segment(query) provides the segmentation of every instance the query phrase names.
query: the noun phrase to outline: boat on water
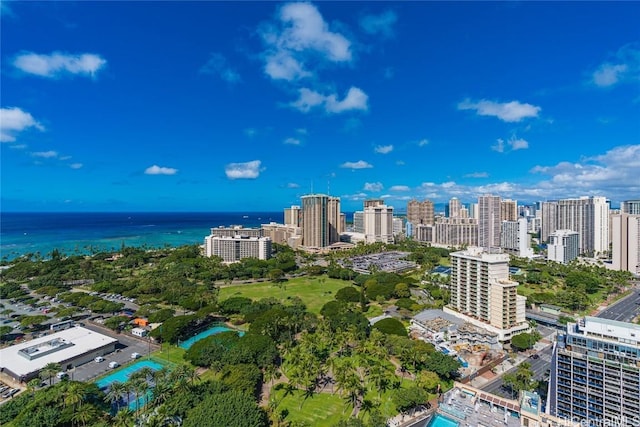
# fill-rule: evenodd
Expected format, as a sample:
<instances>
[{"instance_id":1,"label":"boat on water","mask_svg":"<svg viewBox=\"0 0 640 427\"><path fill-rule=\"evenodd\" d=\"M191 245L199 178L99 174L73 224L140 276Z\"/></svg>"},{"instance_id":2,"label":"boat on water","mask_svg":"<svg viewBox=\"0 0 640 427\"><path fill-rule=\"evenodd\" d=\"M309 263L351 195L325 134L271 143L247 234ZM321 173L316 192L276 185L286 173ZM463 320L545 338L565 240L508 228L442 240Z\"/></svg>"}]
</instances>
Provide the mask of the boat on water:
<instances>
[{"instance_id":1,"label":"boat on water","mask_svg":"<svg viewBox=\"0 0 640 427\"><path fill-rule=\"evenodd\" d=\"M248 215L244 215L243 218L249 218L249 216Z\"/></svg>"}]
</instances>

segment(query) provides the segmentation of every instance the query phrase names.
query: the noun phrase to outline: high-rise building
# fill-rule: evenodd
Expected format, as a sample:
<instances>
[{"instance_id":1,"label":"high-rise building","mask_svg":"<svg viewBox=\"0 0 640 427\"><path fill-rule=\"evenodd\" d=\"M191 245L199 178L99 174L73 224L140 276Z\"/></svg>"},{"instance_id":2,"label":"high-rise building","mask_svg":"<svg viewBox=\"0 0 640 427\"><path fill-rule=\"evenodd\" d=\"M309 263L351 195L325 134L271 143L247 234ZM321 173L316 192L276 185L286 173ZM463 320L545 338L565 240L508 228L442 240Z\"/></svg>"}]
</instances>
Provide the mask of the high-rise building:
<instances>
[{"instance_id":1,"label":"high-rise building","mask_svg":"<svg viewBox=\"0 0 640 427\"><path fill-rule=\"evenodd\" d=\"M363 208L372 207L374 207L384 205L384 200L382 199L366 199L363 204Z\"/></svg>"},{"instance_id":2,"label":"high-rise building","mask_svg":"<svg viewBox=\"0 0 640 427\"><path fill-rule=\"evenodd\" d=\"M501 221L518 221L518 211L517 200L505 199L500 201L500 215Z\"/></svg>"},{"instance_id":3,"label":"high-rise building","mask_svg":"<svg viewBox=\"0 0 640 427\"><path fill-rule=\"evenodd\" d=\"M449 204L449 215L447 215L451 218L455 218L460 217L460 212L462 208L462 205L459 200L455 197L454 197L450 199Z\"/></svg>"},{"instance_id":4,"label":"high-rise building","mask_svg":"<svg viewBox=\"0 0 640 427\"><path fill-rule=\"evenodd\" d=\"M478 236L478 246L485 248L492 248L500 246L501 220L501 198L498 196L489 195L480 196L478 201L479 211Z\"/></svg>"},{"instance_id":5,"label":"high-rise building","mask_svg":"<svg viewBox=\"0 0 640 427\"><path fill-rule=\"evenodd\" d=\"M451 253L450 302L444 311L462 318L476 325L497 333L500 341L510 340L513 335L526 331L529 327L525 317L526 297L516 294L519 283L509 279L509 255L494 249L489 250L477 247L471 247L463 251Z\"/></svg>"},{"instance_id":6,"label":"high-rise building","mask_svg":"<svg viewBox=\"0 0 640 427\"><path fill-rule=\"evenodd\" d=\"M403 234L404 230L404 222L402 218L395 217L392 219L393 225L393 232L394 236L400 235Z\"/></svg>"},{"instance_id":7,"label":"high-rise building","mask_svg":"<svg viewBox=\"0 0 640 427\"><path fill-rule=\"evenodd\" d=\"M474 218L477 220L479 220L479 210L478 203L469 203L468 207L469 211L469 217Z\"/></svg>"},{"instance_id":8,"label":"high-rise building","mask_svg":"<svg viewBox=\"0 0 640 427\"><path fill-rule=\"evenodd\" d=\"M302 218L300 206L293 205L289 208L284 208L284 225L292 225L297 227L301 226L301 218Z\"/></svg>"},{"instance_id":9,"label":"high-rise building","mask_svg":"<svg viewBox=\"0 0 640 427\"><path fill-rule=\"evenodd\" d=\"M620 207L621 213L625 213L633 215L640 215L640 200L627 200L629 201L624 201L622 202Z\"/></svg>"},{"instance_id":10,"label":"high-rise building","mask_svg":"<svg viewBox=\"0 0 640 427\"><path fill-rule=\"evenodd\" d=\"M579 235L577 232L570 230L557 230L549 235L549 243L547 246L547 259L553 261L564 264L567 264L578 257L579 253Z\"/></svg>"},{"instance_id":11,"label":"high-rise building","mask_svg":"<svg viewBox=\"0 0 640 427\"><path fill-rule=\"evenodd\" d=\"M640 420L640 325L593 317L586 317L575 323L567 323L565 334L560 334L555 344L551 362L548 399L548 413L561 418L580 421L582 426L632 426Z\"/></svg>"},{"instance_id":12,"label":"high-rise building","mask_svg":"<svg viewBox=\"0 0 640 427\"><path fill-rule=\"evenodd\" d=\"M253 237L237 235L235 236L218 237L212 235L205 237L205 254L207 257L218 256L222 258L224 262L230 263L239 261L245 258L255 258L265 260L271 258L271 239L268 237Z\"/></svg>"},{"instance_id":13,"label":"high-rise building","mask_svg":"<svg viewBox=\"0 0 640 427\"><path fill-rule=\"evenodd\" d=\"M559 229L558 224L558 201L546 201L541 203L541 237L540 235L541 242L548 242L550 234Z\"/></svg>"},{"instance_id":14,"label":"high-rise building","mask_svg":"<svg viewBox=\"0 0 640 427\"><path fill-rule=\"evenodd\" d=\"M245 228L241 226L233 226L229 227L219 226L210 229L210 235L214 237L237 237L235 236L244 237L263 237L263 230L260 228Z\"/></svg>"},{"instance_id":15,"label":"high-rise building","mask_svg":"<svg viewBox=\"0 0 640 427\"><path fill-rule=\"evenodd\" d=\"M340 200L339 198L321 194L313 194L311 195L302 196L302 217L303 239L303 245L307 247L322 248L330 245L339 241L340 229Z\"/></svg>"},{"instance_id":16,"label":"high-rise building","mask_svg":"<svg viewBox=\"0 0 640 427\"><path fill-rule=\"evenodd\" d=\"M542 240L548 239L548 235L556 230L563 229L573 230L579 233L579 253L591 256L607 253L609 249L609 205L605 197L583 197L576 199L566 199L548 202L544 202L542 206Z\"/></svg>"},{"instance_id":17,"label":"high-rise building","mask_svg":"<svg viewBox=\"0 0 640 427\"><path fill-rule=\"evenodd\" d=\"M640 274L640 215L631 215L624 213L612 216L612 268L616 270L621 270L628 271L634 274Z\"/></svg>"},{"instance_id":18,"label":"high-rise building","mask_svg":"<svg viewBox=\"0 0 640 427\"><path fill-rule=\"evenodd\" d=\"M407 207L407 220L415 226L421 224L427 224L429 225L434 223L434 206L433 202L429 200L424 200L422 203L414 199L408 202Z\"/></svg>"},{"instance_id":19,"label":"high-rise building","mask_svg":"<svg viewBox=\"0 0 640 427\"><path fill-rule=\"evenodd\" d=\"M523 258L532 258L534 254L533 250L531 247L531 239L528 233L527 218L520 218L516 221L502 221L501 246L507 252Z\"/></svg>"},{"instance_id":20,"label":"high-rise building","mask_svg":"<svg viewBox=\"0 0 640 427\"><path fill-rule=\"evenodd\" d=\"M451 218L441 217L436 220L432 243L456 247L465 246L478 246L478 221L473 218L453 217Z\"/></svg>"},{"instance_id":21,"label":"high-rise building","mask_svg":"<svg viewBox=\"0 0 640 427\"><path fill-rule=\"evenodd\" d=\"M302 236L301 231L301 227L293 225L281 224L273 222L261 225L263 231L264 237L269 237L273 243L281 244L285 244L295 249L296 248L301 245Z\"/></svg>"},{"instance_id":22,"label":"high-rise building","mask_svg":"<svg viewBox=\"0 0 640 427\"><path fill-rule=\"evenodd\" d=\"M367 206L365 203L364 214L364 225L365 243L372 243L379 242L388 243L393 243L393 207L382 204L371 205Z\"/></svg>"},{"instance_id":23,"label":"high-rise building","mask_svg":"<svg viewBox=\"0 0 640 427\"><path fill-rule=\"evenodd\" d=\"M357 233L363 233L364 235L364 212L362 211L355 211L353 215L353 231Z\"/></svg>"}]
</instances>

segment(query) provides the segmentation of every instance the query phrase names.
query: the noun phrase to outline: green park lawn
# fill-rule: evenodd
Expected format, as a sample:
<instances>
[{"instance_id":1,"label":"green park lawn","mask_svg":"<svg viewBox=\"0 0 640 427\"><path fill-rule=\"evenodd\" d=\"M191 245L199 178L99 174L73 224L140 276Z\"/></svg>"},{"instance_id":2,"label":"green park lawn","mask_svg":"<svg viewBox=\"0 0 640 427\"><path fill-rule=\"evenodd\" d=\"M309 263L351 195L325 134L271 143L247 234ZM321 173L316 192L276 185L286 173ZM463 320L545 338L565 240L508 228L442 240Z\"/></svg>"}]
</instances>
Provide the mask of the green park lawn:
<instances>
[{"instance_id":1,"label":"green park lawn","mask_svg":"<svg viewBox=\"0 0 640 427\"><path fill-rule=\"evenodd\" d=\"M286 303L286 300L297 296L304 302L309 311L317 314L325 303L334 299L336 292L343 287L350 286L350 282L338 279L334 279L323 276L317 277L302 277L294 278L278 284L271 282L263 282L252 284L248 284L225 286L220 288L219 299L223 300L233 297L245 297L255 300L272 297L279 299Z\"/></svg>"},{"instance_id":2,"label":"green park lawn","mask_svg":"<svg viewBox=\"0 0 640 427\"><path fill-rule=\"evenodd\" d=\"M317 427L327 427L335 425L343 418L348 418L352 410L352 406L341 398L337 393L333 395L329 393L318 393L306 399L302 390L295 390L290 394L286 395L286 388L278 390L272 390L271 398L275 400L278 404L276 409L276 413L280 413L284 410L288 411L288 415L283 420L291 422L295 421L307 423L306 425Z\"/></svg>"}]
</instances>

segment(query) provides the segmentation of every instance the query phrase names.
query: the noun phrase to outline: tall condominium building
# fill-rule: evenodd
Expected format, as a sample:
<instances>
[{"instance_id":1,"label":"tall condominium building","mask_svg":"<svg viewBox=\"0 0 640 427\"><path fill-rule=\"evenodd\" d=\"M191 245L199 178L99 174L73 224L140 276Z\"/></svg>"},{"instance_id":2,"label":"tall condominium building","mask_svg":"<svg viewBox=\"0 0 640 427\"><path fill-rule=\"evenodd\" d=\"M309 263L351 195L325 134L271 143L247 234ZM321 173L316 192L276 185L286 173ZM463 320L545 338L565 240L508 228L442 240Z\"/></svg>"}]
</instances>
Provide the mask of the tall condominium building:
<instances>
[{"instance_id":1,"label":"tall condominium building","mask_svg":"<svg viewBox=\"0 0 640 427\"><path fill-rule=\"evenodd\" d=\"M362 211L355 211L353 215L353 231L357 233L363 233L364 235L364 212Z\"/></svg>"},{"instance_id":2,"label":"tall condominium building","mask_svg":"<svg viewBox=\"0 0 640 427\"><path fill-rule=\"evenodd\" d=\"M579 256L579 235L577 232L570 230L557 230L549 235L549 243L547 246L547 259L553 261L564 264L567 264Z\"/></svg>"},{"instance_id":3,"label":"tall condominium building","mask_svg":"<svg viewBox=\"0 0 640 427\"><path fill-rule=\"evenodd\" d=\"M575 323L567 323L566 333L559 335L552 355L547 409L550 414L562 418L580 421L583 426L633 426L640 422L640 325L592 317L586 317Z\"/></svg>"},{"instance_id":4,"label":"tall condominium building","mask_svg":"<svg viewBox=\"0 0 640 427\"><path fill-rule=\"evenodd\" d=\"M471 247L463 251L450 253L451 262L450 303L444 311L462 318L476 325L497 333L500 341L510 340L513 335L523 332L529 328L525 315L526 298L517 294L518 283L509 279L509 255L494 249L489 250L477 247Z\"/></svg>"},{"instance_id":5,"label":"tall condominium building","mask_svg":"<svg viewBox=\"0 0 640 427\"><path fill-rule=\"evenodd\" d=\"M363 208L380 206L385 204L383 199L366 199L363 204Z\"/></svg>"},{"instance_id":6,"label":"tall condominium building","mask_svg":"<svg viewBox=\"0 0 640 427\"><path fill-rule=\"evenodd\" d=\"M302 212L300 206L293 205L289 208L284 208L284 225L292 225L297 227L301 226L302 218Z\"/></svg>"},{"instance_id":7,"label":"tall condominium building","mask_svg":"<svg viewBox=\"0 0 640 427\"><path fill-rule=\"evenodd\" d=\"M393 232L394 236L400 235L403 234L404 230L404 222L402 218L399 218L395 217L392 219L393 225Z\"/></svg>"},{"instance_id":8,"label":"tall condominium building","mask_svg":"<svg viewBox=\"0 0 640 427\"><path fill-rule=\"evenodd\" d=\"M541 219L541 234L540 236L541 242L549 242L549 235L558 229L558 201L546 201L541 203L540 217Z\"/></svg>"},{"instance_id":9,"label":"tall condominium building","mask_svg":"<svg viewBox=\"0 0 640 427\"><path fill-rule=\"evenodd\" d=\"M439 218L436 220L432 243L456 247L463 246L478 246L478 221L473 218L451 217L453 218Z\"/></svg>"},{"instance_id":10,"label":"tall condominium building","mask_svg":"<svg viewBox=\"0 0 640 427\"><path fill-rule=\"evenodd\" d=\"M524 258L533 258L534 252L531 246L531 239L528 233L528 226L526 218L520 218L516 221L502 221L501 246L506 252Z\"/></svg>"},{"instance_id":11,"label":"tall condominium building","mask_svg":"<svg viewBox=\"0 0 640 427\"><path fill-rule=\"evenodd\" d=\"M469 217L479 220L479 208L478 203L469 203L468 207L469 211Z\"/></svg>"},{"instance_id":12,"label":"tall condominium building","mask_svg":"<svg viewBox=\"0 0 640 427\"><path fill-rule=\"evenodd\" d=\"M407 207L407 221L411 222L415 226L419 224L434 224L434 206L433 202L429 200L424 200L422 203L414 199L408 202Z\"/></svg>"},{"instance_id":13,"label":"tall condominium building","mask_svg":"<svg viewBox=\"0 0 640 427\"><path fill-rule=\"evenodd\" d=\"M500 210L501 214L500 215L501 221L517 221L519 216L518 215L518 211L517 200L506 199L505 200L501 200L500 205Z\"/></svg>"},{"instance_id":14,"label":"tall condominium building","mask_svg":"<svg viewBox=\"0 0 640 427\"><path fill-rule=\"evenodd\" d=\"M478 239L478 246L485 248L500 247L501 219L501 200L500 196L484 195L479 197L478 204L479 208Z\"/></svg>"},{"instance_id":15,"label":"tall condominium building","mask_svg":"<svg viewBox=\"0 0 640 427\"><path fill-rule=\"evenodd\" d=\"M207 257L218 256L222 258L224 262L230 263L239 261L245 258L255 258L265 260L271 258L271 239L267 237L231 236L222 237L210 236L205 237L205 254Z\"/></svg>"},{"instance_id":16,"label":"tall condominium building","mask_svg":"<svg viewBox=\"0 0 640 427\"><path fill-rule=\"evenodd\" d=\"M393 207L382 204L371 205L367 206L365 202L364 215L364 225L365 243L372 243L379 242L388 243L393 243Z\"/></svg>"},{"instance_id":17,"label":"tall condominium building","mask_svg":"<svg viewBox=\"0 0 640 427\"><path fill-rule=\"evenodd\" d=\"M640 215L640 200L629 200L627 201L623 201L621 204L620 209L622 213L625 213L635 215Z\"/></svg>"},{"instance_id":18,"label":"tall condominium building","mask_svg":"<svg viewBox=\"0 0 640 427\"><path fill-rule=\"evenodd\" d=\"M544 202L542 206L542 234L543 242L554 230L565 229L572 230L579 233L579 253L591 256L606 253L609 249L609 205L604 197L583 197L576 199L566 199L548 202Z\"/></svg>"},{"instance_id":19,"label":"tall condominium building","mask_svg":"<svg viewBox=\"0 0 640 427\"><path fill-rule=\"evenodd\" d=\"M459 200L455 197L451 198L448 205L449 207L449 217L454 218L461 217L460 212L462 208L462 205Z\"/></svg>"},{"instance_id":20,"label":"tall condominium building","mask_svg":"<svg viewBox=\"0 0 640 427\"><path fill-rule=\"evenodd\" d=\"M612 216L612 269L628 271L634 274L640 274L640 215L632 215L624 213Z\"/></svg>"},{"instance_id":21,"label":"tall condominium building","mask_svg":"<svg viewBox=\"0 0 640 427\"><path fill-rule=\"evenodd\" d=\"M408 229L411 229L413 234L412 235L416 241L428 243L435 243L435 225L425 225L419 224L414 226L407 222Z\"/></svg>"},{"instance_id":22,"label":"tall condominium building","mask_svg":"<svg viewBox=\"0 0 640 427\"><path fill-rule=\"evenodd\" d=\"M307 247L321 248L326 247L334 243L339 242L340 228L340 200L339 198L321 194L310 195L302 196L302 217L303 239L303 245Z\"/></svg>"},{"instance_id":23,"label":"tall condominium building","mask_svg":"<svg viewBox=\"0 0 640 427\"><path fill-rule=\"evenodd\" d=\"M220 227L211 228L210 230L211 236L216 237L233 237L237 236L248 237L263 237L263 230L260 228L245 228L241 226L234 226L230 227L218 226Z\"/></svg>"}]
</instances>

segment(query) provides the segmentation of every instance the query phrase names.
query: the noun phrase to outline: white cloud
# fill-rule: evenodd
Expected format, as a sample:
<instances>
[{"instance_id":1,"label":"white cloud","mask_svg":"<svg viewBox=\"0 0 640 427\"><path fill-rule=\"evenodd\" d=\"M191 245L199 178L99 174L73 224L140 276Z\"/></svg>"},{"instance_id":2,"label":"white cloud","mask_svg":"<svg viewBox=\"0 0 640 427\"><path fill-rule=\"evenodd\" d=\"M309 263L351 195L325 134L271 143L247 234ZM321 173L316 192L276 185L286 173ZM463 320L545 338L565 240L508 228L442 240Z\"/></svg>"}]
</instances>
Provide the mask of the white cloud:
<instances>
[{"instance_id":1,"label":"white cloud","mask_svg":"<svg viewBox=\"0 0 640 427\"><path fill-rule=\"evenodd\" d=\"M199 69L201 73L214 75L229 83L238 83L241 79L240 75L228 65L227 59L221 53L212 53L206 64Z\"/></svg>"},{"instance_id":2,"label":"white cloud","mask_svg":"<svg viewBox=\"0 0 640 427\"><path fill-rule=\"evenodd\" d=\"M383 154L387 154L393 151L394 147L393 145L379 146L381 145L374 147L374 151L377 153Z\"/></svg>"},{"instance_id":3,"label":"white cloud","mask_svg":"<svg viewBox=\"0 0 640 427\"><path fill-rule=\"evenodd\" d=\"M378 192L379 192L384 188L382 183L378 182L371 183L367 182L368 183L365 183L363 188L365 191Z\"/></svg>"},{"instance_id":4,"label":"white cloud","mask_svg":"<svg viewBox=\"0 0 640 427\"><path fill-rule=\"evenodd\" d=\"M352 60L351 42L341 34L331 31L316 7L309 3L298 2L300 3L288 3L281 7L277 16L278 22L263 28L261 34L267 49L264 55L265 61L265 73L273 79L281 79L290 81L312 76L310 72L305 69L305 61L316 59L334 62L348 62Z\"/></svg>"},{"instance_id":5,"label":"white cloud","mask_svg":"<svg viewBox=\"0 0 640 427\"><path fill-rule=\"evenodd\" d=\"M502 103L486 100L481 100L477 102L472 102L468 98L458 104L458 110L474 110L479 115L496 117L505 122L518 122L526 118L533 117L537 117L541 107L536 106L526 103L521 103L518 101L513 101Z\"/></svg>"},{"instance_id":6,"label":"white cloud","mask_svg":"<svg viewBox=\"0 0 640 427\"><path fill-rule=\"evenodd\" d=\"M305 128L300 128L296 129L296 132L301 135L307 135L308 133L307 129Z\"/></svg>"},{"instance_id":7,"label":"white cloud","mask_svg":"<svg viewBox=\"0 0 640 427\"><path fill-rule=\"evenodd\" d=\"M637 174L640 169L640 144L613 148L603 154L583 159L576 162L565 161L552 165L540 165L532 168L529 175L517 181L492 182L480 185L464 185L453 182L436 183L432 182L425 182L420 185L413 197L424 197L443 202L454 196L464 201L474 201L479 195L490 193L521 200L525 202L585 196L606 196L616 206L620 201L636 198L640 191L640 181Z\"/></svg>"},{"instance_id":8,"label":"white cloud","mask_svg":"<svg viewBox=\"0 0 640 427\"><path fill-rule=\"evenodd\" d=\"M289 137L290 138L286 138L283 143L285 144L292 145L300 145L301 143L300 139Z\"/></svg>"},{"instance_id":9,"label":"white cloud","mask_svg":"<svg viewBox=\"0 0 640 427\"><path fill-rule=\"evenodd\" d=\"M425 138L426 139L419 140L417 144L420 148L421 147L425 146L429 144L429 140Z\"/></svg>"},{"instance_id":10,"label":"white cloud","mask_svg":"<svg viewBox=\"0 0 640 427\"><path fill-rule=\"evenodd\" d=\"M343 168L354 169L359 169L372 168L373 166L367 162L362 160L360 160L356 162L346 162L339 166Z\"/></svg>"},{"instance_id":11,"label":"white cloud","mask_svg":"<svg viewBox=\"0 0 640 427\"><path fill-rule=\"evenodd\" d=\"M252 128L243 129L246 136L251 137L249 138L256 136L258 132L256 129Z\"/></svg>"},{"instance_id":12,"label":"white cloud","mask_svg":"<svg viewBox=\"0 0 640 427\"><path fill-rule=\"evenodd\" d=\"M15 142L17 134L32 127L43 132L45 130L43 126L33 118L31 114L16 107L0 108L0 142Z\"/></svg>"},{"instance_id":13,"label":"white cloud","mask_svg":"<svg viewBox=\"0 0 640 427\"><path fill-rule=\"evenodd\" d=\"M393 27L397 20L396 14L392 11L386 11L379 15L367 15L361 18L359 23L364 32L374 35L376 34L380 34L386 37L390 37L393 36Z\"/></svg>"},{"instance_id":14,"label":"white cloud","mask_svg":"<svg viewBox=\"0 0 640 427\"><path fill-rule=\"evenodd\" d=\"M178 171L177 169L168 167L162 167L155 165L154 165L147 168L144 173L148 175L173 175L177 173Z\"/></svg>"},{"instance_id":15,"label":"white cloud","mask_svg":"<svg viewBox=\"0 0 640 427\"><path fill-rule=\"evenodd\" d=\"M504 152L504 140L500 138L499 137L496 141L496 144L491 146L491 149L500 153Z\"/></svg>"},{"instance_id":16,"label":"white cloud","mask_svg":"<svg viewBox=\"0 0 640 427\"><path fill-rule=\"evenodd\" d=\"M505 144L504 140L500 138L496 140L496 144L490 147L492 150L501 153L505 152L507 146L510 147L510 151L515 151L529 148L529 144L527 140L520 138L515 137L517 136L512 136Z\"/></svg>"},{"instance_id":17,"label":"white cloud","mask_svg":"<svg viewBox=\"0 0 640 427\"><path fill-rule=\"evenodd\" d=\"M316 107L322 107L328 113L340 113L352 110L362 110L366 111L368 108L368 95L360 89L356 87L351 87L347 93L343 100L338 100L336 93L325 95L307 88L303 88L299 89L299 98L290 105L302 112L307 112Z\"/></svg>"},{"instance_id":18,"label":"white cloud","mask_svg":"<svg viewBox=\"0 0 640 427\"><path fill-rule=\"evenodd\" d=\"M69 168L75 169L79 169L83 167L83 164L81 163L73 163L69 165L71 167Z\"/></svg>"},{"instance_id":19,"label":"white cloud","mask_svg":"<svg viewBox=\"0 0 640 427\"><path fill-rule=\"evenodd\" d=\"M398 160L394 163L396 163L396 165L400 166L404 166L405 164L405 162L401 160Z\"/></svg>"},{"instance_id":20,"label":"white cloud","mask_svg":"<svg viewBox=\"0 0 640 427\"><path fill-rule=\"evenodd\" d=\"M472 172L474 173L465 174L464 177L469 178L486 178L490 175L486 172Z\"/></svg>"},{"instance_id":21,"label":"white cloud","mask_svg":"<svg viewBox=\"0 0 640 427\"><path fill-rule=\"evenodd\" d=\"M286 188L295 189L300 187L300 185L296 183L288 183Z\"/></svg>"},{"instance_id":22,"label":"white cloud","mask_svg":"<svg viewBox=\"0 0 640 427\"><path fill-rule=\"evenodd\" d=\"M55 158L59 155L58 154L56 151L50 150L50 151L34 152L30 153L35 157L46 158Z\"/></svg>"},{"instance_id":23,"label":"white cloud","mask_svg":"<svg viewBox=\"0 0 640 427\"><path fill-rule=\"evenodd\" d=\"M624 46L617 51L612 57L610 61L601 64L596 70L591 73L591 82L599 87L608 87L627 82L638 81L640 78L640 45L633 43Z\"/></svg>"},{"instance_id":24,"label":"white cloud","mask_svg":"<svg viewBox=\"0 0 640 427\"><path fill-rule=\"evenodd\" d=\"M225 173L228 179L253 179L257 178L262 170L260 160L251 161L242 163L230 163L225 166Z\"/></svg>"},{"instance_id":25,"label":"white cloud","mask_svg":"<svg viewBox=\"0 0 640 427\"><path fill-rule=\"evenodd\" d=\"M84 75L94 77L96 73L106 66L107 61L99 55L87 53L79 54L71 54L59 52L55 52L51 54L38 54L30 52L26 52L16 56L12 64L24 73L36 75L41 77L56 78L66 74L75 75Z\"/></svg>"},{"instance_id":26,"label":"white cloud","mask_svg":"<svg viewBox=\"0 0 640 427\"><path fill-rule=\"evenodd\" d=\"M389 191L400 192L405 192L410 190L410 187L405 185L394 185L389 188Z\"/></svg>"},{"instance_id":27,"label":"white cloud","mask_svg":"<svg viewBox=\"0 0 640 427\"><path fill-rule=\"evenodd\" d=\"M593 74L593 83L601 87L606 87L614 85L620 81L624 74L628 71L629 67L625 64L611 64L607 63L601 65Z\"/></svg>"},{"instance_id":28,"label":"white cloud","mask_svg":"<svg viewBox=\"0 0 640 427\"><path fill-rule=\"evenodd\" d=\"M508 141L509 145L510 145L512 150L514 151L523 149L527 149L529 146L529 142L521 138L516 138L514 137Z\"/></svg>"}]
</instances>

